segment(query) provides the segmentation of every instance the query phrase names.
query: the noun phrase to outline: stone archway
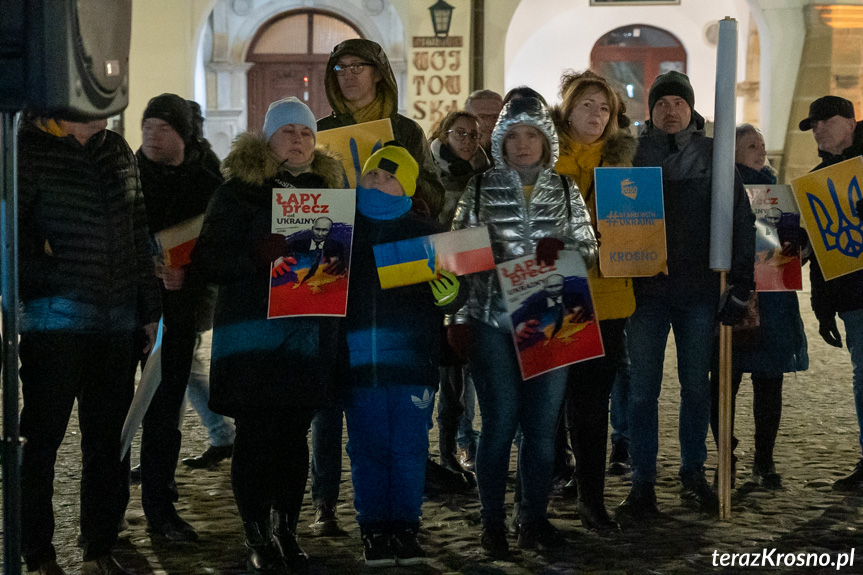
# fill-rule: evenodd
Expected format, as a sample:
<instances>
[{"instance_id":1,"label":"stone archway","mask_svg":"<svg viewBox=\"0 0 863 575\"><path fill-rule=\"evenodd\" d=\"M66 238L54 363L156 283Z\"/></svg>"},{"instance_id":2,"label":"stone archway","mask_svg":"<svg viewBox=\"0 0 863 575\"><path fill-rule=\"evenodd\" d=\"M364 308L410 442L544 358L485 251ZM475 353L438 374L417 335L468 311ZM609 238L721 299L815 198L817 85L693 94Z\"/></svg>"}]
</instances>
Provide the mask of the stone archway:
<instances>
[{"instance_id":1,"label":"stone archway","mask_svg":"<svg viewBox=\"0 0 863 575\"><path fill-rule=\"evenodd\" d=\"M250 46L246 59L252 65L247 74L247 91L248 128L256 130L261 128L268 105L275 100L288 96L294 96L304 101L318 118L328 115L331 111L325 94L324 81L325 70L331 48L345 39L362 37L359 30L352 24L330 13L317 10L298 10L281 14L267 22L256 34Z\"/></svg>"},{"instance_id":2,"label":"stone archway","mask_svg":"<svg viewBox=\"0 0 863 575\"><path fill-rule=\"evenodd\" d=\"M626 104L627 112L636 127L649 117L648 93L655 77L659 74L672 70L686 73L687 54L682 44L673 34L657 27L639 24L633 24L610 31L597 40L590 54L590 68L596 72L617 84Z\"/></svg>"},{"instance_id":3,"label":"stone archway","mask_svg":"<svg viewBox=\"0 0 863 575\"><path fill-rule=\"evenodd\" d=\"M206 113L205 134L220 157L226 157L234 137L248 128L256 129L262 121L250 117L252 88L248 83L250 69L266 60L301 59L316 55L325 61L339 34L317 36L326 48L313 49L305 54L277 49L275 53L255 53L265 30L293 14L311 14L331 17L342 26L353 29L358 36L371 39L379 43L388 55L399 85L405 86L407 65L404 45L405 31L401 16L390 0L271 0L260 3L247 0L215 0L204 28L198 56L203 72L198 83L202 99L206 97ZM282 78L274 80L277 87L271 94L305 96L305 78L308 78L310 103L313 96L314 75L300 69L282 72ZM400 109L404 109L405 93L400 93ZM262 105L265 111L269 101Z\"/></svg>"}]
</instances>

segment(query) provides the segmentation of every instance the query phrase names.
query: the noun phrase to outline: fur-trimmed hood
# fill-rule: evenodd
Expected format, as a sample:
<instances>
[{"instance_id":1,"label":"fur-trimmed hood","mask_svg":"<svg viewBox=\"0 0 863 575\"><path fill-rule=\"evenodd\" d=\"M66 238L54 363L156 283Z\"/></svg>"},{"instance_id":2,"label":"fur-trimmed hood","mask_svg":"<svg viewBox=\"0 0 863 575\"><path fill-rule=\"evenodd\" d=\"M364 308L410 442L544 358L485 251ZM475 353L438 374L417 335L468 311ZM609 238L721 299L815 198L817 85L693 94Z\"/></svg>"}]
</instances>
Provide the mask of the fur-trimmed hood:
<instances>
[{"instance_id":1,"label":"fur-trimmed hood","mask_svg":"<svg viewBox=\"0 0 863 575\"><path fill-rule=\"evenodd\" d=\"M231 151L224 161L222 167L223 173L227 179L235 178L247 184L259 186L276 177L280 171L281 163L272 151L262 133L245 132L239 135L234 141ZM311 166L311 171L323 177L329 188L342 188L347 186L343 164L336 154L320 146L315 149L314 156Z\"/></svg>"}]
</instances>

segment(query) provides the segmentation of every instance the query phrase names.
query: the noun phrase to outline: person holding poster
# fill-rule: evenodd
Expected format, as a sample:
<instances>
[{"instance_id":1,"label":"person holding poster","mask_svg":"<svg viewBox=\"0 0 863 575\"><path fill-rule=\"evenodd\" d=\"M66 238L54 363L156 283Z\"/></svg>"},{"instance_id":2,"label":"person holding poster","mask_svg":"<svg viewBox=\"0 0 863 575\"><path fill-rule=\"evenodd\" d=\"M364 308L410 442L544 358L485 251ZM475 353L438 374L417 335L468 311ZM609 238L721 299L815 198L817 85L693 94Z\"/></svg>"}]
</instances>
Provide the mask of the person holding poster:
<instances>
[{"instance_id":1,"label":"person holding poster","mask_svg":"<svg viewBox=\"0 0 863 575\"><path fill-rule=\"evenodd\" d=\"M732 258L727 291L720 299L720 273L711 270L709 259L713 140L703 134L704 119L694 110L694 93L688 77L674 70L656 77L648 96L650 117L639 139L634 166L661 166L666 220L668 274L633 279L636 307L626 331L631 364L629 419L632 465L632 489L619 508L620 514L633 521L646 521L657 513L655 489L658 446L658 401L661 389L668 331L673 328L676 341L680 387L679 434L681 450L680 480L683 485L679 496L707 514L719 512L719 498L704 476L704 463L707 457L706 442L711 405L709 376L717 317L728 326L743 320L752 291L755 233L754 218L743 183L736 177L733 192Z\"/></svg>"},{"instance_id":2,"label":"person holding poster","mask_svg":"<svg viewBox=\"0 0 863 575\"><path fill-rule=\"evenodd\" d=\"M180 428L182 406L191 372L198 334L211 328L215 292L203 283L186 281L189 259L179 262L164 254L155 267L161 282L164 333L161 350L161 379L143 418L140 455L141 501L147 520L148 532L157 534L170 541L194 541L199 537L194 527L179 516L174 504L179 497L175 476L182 440ZM210 170L195 139L191 109L186 101L178 95L166 93L152 98L144 111L142 119L142 145L136 154L150 232L157 237L186 226L190 220L201 218L213 193L223 181L221 174ZM133 380L138 362L146 362L146 358L135 357L128 376Z\"/></svg>"},{"instance_id":3,"label":"person holding poster","mask_svg":"<svg viewBox=\"0 0 863 575\"><path fill-rule=\"evenodd\" d=\"M283 572L286 566L298 572L307 568L308 559L296 540L297 525L307 479L309 459L307 436L314 411L328 403L333 384L340 378L339 368L347 361L340 318L305 316L267 320L271 264L285 253L285 238L280 234L271 234L273 188L343 188L344 170L339 159L316 147L316 122L310 109L296 98L290 97L271 103L265 118L263 134L245 133L237 137L224 164L229 180L216 191L206 213L202 231L192 254L191 272L220 287L215 312L212 350L210 407L215 412L235 418L236 435L231 470L232 485L248 548L248 570L253 574Z\"/></svg>"},{"instance_id":4,"label":"person holding poster","mask_svg":"<svg viewBox=\"0 0 863 575\"><path fill-rule=\"evenodd\" d=\"M767 489L778 489L782 487L781 476L775 470L773 452L781 418L783 373L808 370L807 342L796 293L792 291L759 291L757 303L760 337L751 344L734 345L732 356L732 426L734 421L735 399L745 372L751 374L753 389L753 412L755 423L755 448L752 476L753 481ZM744 184L775 185L777 181L775 170L767 162L764 138L759 130L751 124L742 124L736 128L735 162ZM718 446L718 366L714 366L711 372L711 388L712 396L711 423L714 439ZM805 235L798 226L789 236L795 240L785 242L784 249L796 253L800 248L800 241ZM732 432L731 484L734 485L737 457L732 453L738 442Z\"/></svg>"},{"instance_id":5,"label":"person holding poster","mask_svg":"<svg viewBox=\"0 0 863 575\"><path fill-rule=\"evenodd\" d=\"M819 333L828 344L837 347L843 346L835 317L837 313L845 325L846 341L853 366L863 365L863 271L858 271L826 281L816 257L811 257L810 262L811 304L819 324ZM863 123L856 121L854 107L851 101L840 97L827 95L814 101L809 107L809 116L800 122L799 127L802 131L812 130L822 162L811 171L816 171L863 154ZM863 455L852 473L847 477L837 480L832 489L843 492L854 492L863 491ZM853 386L855 405L860 431L860 445L863 452L863 372L856 366L853 370ZM861 218L861 204L857 202L857 215Z\"/></svg>"},{"instance_id":6,"label":"person holding poster","mask_svg":"<svg viewBox=\"0 0 863 575\"><path fill-rule=\"evenodd\" d=\"M398 113L398 88L388 57L380 45L368 39L348 39L336 45L330 53L325 75L325 91L333 114L317 120L320 131L389 118L391 122L394 139L405 147L420 167L414 203L422 204L431 217L437 217L443 203L444 189L437 175L427 140L421 127L414 121ZM320 535L340 535L344 533L339 527L335 510L338 498L341 474L343 419L342 409L336 405L318 412L312 423L312 486L311 493L316 512L311 528Z\"/></svg>"},{"instance_id":7,"label":"person holding poster","mask_svg":"<svg viewBox=\"0 0 863 575\"><path fill-rule=\"evenodd\" d=\"M366 160L357 192L357 213L352 261L352 281L345 323L350 361L350 373L345 408L355 507L363 543L366 566L409 565L421 562L426 555L417 540L421 515L428 448L428 432L438 380L440 325L444 313L455 313L465 300L455 276L442 269L443 277L424 283L383 290L373 249L375 245L426 236L439 231L437 223L412 209L419 166L404 147L387 144Z\"/></svg>"},{"instance_id":8,"label":"person holding poster","mask_svg":"<svg viewBox=\"0 0 863 575\"><path fill-rule=\"evenodd\" d=\"M570 365L565 405L571 445L576 460L577 506L580 520L586 528L604 531L617 529L617 525L608 515L604 504L605 460L608 429L608 409L611 390L625 355L623 334L626 320L635 310L635 302L631 278L603 278L598 265L587 270L605 353L604 357ZM564 74L561 81L561 106L551 109L561 139L561 154L556 165L557 172L575 179L595 223L595 201L594 168L601 166L631 166L636 146L635 138L627 131L629 122L622 99L606 80L590 71Z\"/></svg>"},{"instance_id":9,"label":"person holding poster","mask_svg":"<svg viewBox=\"0 0 863 575\"><path fill-rule=\"evenodd\" d=\"M477 451L476 469L481 503L482 545L488 554L497 557L508 555L505 496L512 441L520 424L523 435L519 457L522 500L520 504L518 546L527 549L549 549L565 545L565 539L546 517L554 465L554 443L557 421L566 388L566 369L553 370L526 381L522 379L513 338L513 328L495 272L481 272L465 277L470 287L469 301L447 333L454 350L467 354L482 414L482 439ZM487 225L496 264L535 253L540 266L553 266L560 249L578 250L589 267L595 264L597 243L589 221L589 215L577 188L552 169L558 157L558 137L547 108L536 98L518 98L505 105L493 133L492 144L495 167L471 180L457 207L453 223L453 230Z\"/></svg>"}]
</instances>

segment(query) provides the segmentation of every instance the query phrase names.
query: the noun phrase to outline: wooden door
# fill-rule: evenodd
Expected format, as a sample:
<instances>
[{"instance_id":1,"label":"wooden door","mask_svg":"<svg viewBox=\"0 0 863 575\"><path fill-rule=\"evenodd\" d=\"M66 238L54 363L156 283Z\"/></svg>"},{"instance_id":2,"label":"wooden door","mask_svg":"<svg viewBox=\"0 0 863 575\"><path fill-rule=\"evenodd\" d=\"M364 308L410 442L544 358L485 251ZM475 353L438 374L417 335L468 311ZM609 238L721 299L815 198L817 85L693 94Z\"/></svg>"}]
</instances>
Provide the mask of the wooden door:
<instances>
[{"instance_id":1,"label":"wooden door","mask_svg":"<svg viewBox=\"0 0 863 575\"><path fill-rule=\"evenodd\" d=\"M318 119L331 113L324 87L324 79L327 57L311 56L304 58L292 57L297 61L287 62L258 62L248 71L248 129L253 130L260 130L269 104L284 97L294 96L307 104Z\"/></svg>"}]
</instances>

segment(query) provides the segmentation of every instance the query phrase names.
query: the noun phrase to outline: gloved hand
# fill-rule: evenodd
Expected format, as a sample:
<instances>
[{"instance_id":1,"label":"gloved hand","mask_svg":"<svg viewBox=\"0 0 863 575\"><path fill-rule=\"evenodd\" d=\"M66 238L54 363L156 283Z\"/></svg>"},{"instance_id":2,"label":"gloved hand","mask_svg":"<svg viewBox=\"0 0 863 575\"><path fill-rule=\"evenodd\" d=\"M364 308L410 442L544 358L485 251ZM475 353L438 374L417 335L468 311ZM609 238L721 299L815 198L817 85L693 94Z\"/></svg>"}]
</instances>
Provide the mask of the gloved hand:
<instances>
[{"instance_id":1,"label":"gloved hand","mask_svg":"<svg viewBox=\"0 0 863 575\"><path fill-rule=\"evenodd\" d=\"M722 295L719 303L718 320L724 325L731 326L736 325L742 322L746 315L751 294L750 290L743 286L729 286Z\"/></svg>"},{"instance_id":2,"label":"gloved hand","mask_svg":"<svg viewBox=\"0 0 863 575\"><path fill-rule=\"evenodd\" d=\"M536 253L536 258L539 263L549 266L554 264L558 257L559 251L563 249L565 245L563 241L557 238L546 237L539 240L537 244Z\"/></svg>"},{"instance_id":3,"label":"gloved hand","mask_svg":"<svg viewBox=\"0 0 863 575\"><path fill-rule=\"evenodd\" d=\"M326 260L326 266L324 270L326 274L333 275L340 275L344 273L346 268L343 262L337 256L333 256Z\"/></svg>"},{"instance_id":4,"label":"gloved hand","mask_svg":"<svg viewBox=\"0 0 863 575\"><path fill-rule=\"evenodd\" d=\"M286 255L285 236L281 234L271 233L250 248L250 256L256 265L269 267L270 263Z\"/></svg>"},{"instance_id":5,"label":"gloved hand","mask_svg":"<svg viewBox=\"0 0 863 575\"><path fill-rule=\"evenodd\" d=\"M434 279L429 282L437 306L444 306L454 301L458 294L460 283L456 276L450 272L442 269L439 274L444 277Z\"/></svg>"},{"instance_id":6,"label":"gloved hand","mask_svg":"<svg viewBox=\"0 0 863 575\"><path fill-rule=\"evenodd\" d=\"M465 361L467 360L472 349L473 345L472 331L469 324L452 324L447 327L447 342L452 350L460 360Z\"/></svg>"},{"instance_id":7,"label":"gloved hand","mask_svg":"<svg viewBox=\"0 0 863 575\"><path fill-rule=\"evenodd\" d=\"M274 278L279 277L291 271L291 265L295 265L297 262L295 258L291 257L285 258L278 258L273 267L272 272L272 277Z\"/></svg>"},{"instance_id":8,"label":"gloved hand","mask_svg":"<svg viewBox=\"0 0 863 575\"><path fill-rule=\"evenodd\" d=\"M831 319L819 321L819 333L825 342L832 346L840 348L842 347L842 341L840 333L839 333L835 317L829 318Z\"/></svg>"},{"instance_id":9,"label":"gloved hand","mask_svg":"<svg viewBox=\"0 0 863 575\"><path fill-rule=\"evenodd\" d=\"M516 325L515 334L517 343L521 343L537 333L540 324L539 320L531 319Z\"/></svg>"}]
</instances>

